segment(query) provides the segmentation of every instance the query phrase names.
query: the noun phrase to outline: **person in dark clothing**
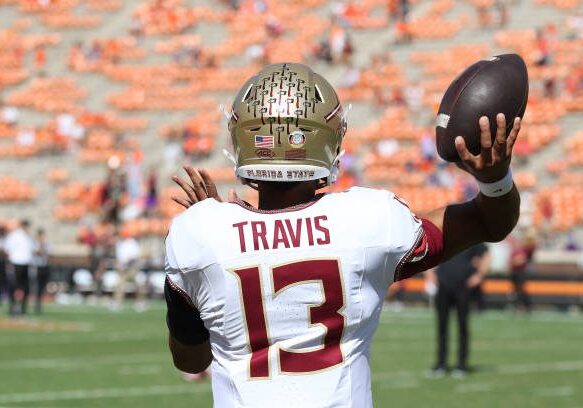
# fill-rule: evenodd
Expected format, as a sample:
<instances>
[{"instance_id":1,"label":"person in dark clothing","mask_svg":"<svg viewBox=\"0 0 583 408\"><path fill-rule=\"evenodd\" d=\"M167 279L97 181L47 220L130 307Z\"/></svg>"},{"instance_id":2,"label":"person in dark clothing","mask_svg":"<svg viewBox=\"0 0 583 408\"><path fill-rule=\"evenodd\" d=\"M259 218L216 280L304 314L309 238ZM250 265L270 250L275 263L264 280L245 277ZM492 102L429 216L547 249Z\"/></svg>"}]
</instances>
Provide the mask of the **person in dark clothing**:
<instances>
[{"instance_id":1,"label":"person in dark clothing","mask_svg":"<svg viewBox=\"0 0 583 408\"><path fill-rule=\"evenodd\" d=\"M460 377L464 376L468 373L469 335L468 319L469 315L471 290L480 284L489 267L489 253L485 244L479 244L468 249L438 266L436 272L429 272L429 277L438 287L435 302L438 326L438 337L437 362L431 372L433 376L439 377L447 374L448 332L448 327L450 308L455 305L458 321L458 363L453 374Z\"/></svg>"},{"instance_id":2,"label":"person in dark clothing","mask_svg":"<svg viewBox=\"0 0 583 408\"><path fill-rule=\"evenodd\" d=\"M522 304L526 312L530 312L531 308L531 300L525 288L527 277L532 265L532 261L537 245L534 235L530 234L523 238L523 240L514 242L512 246L512 250L510 258L510 278L512 282L514 290L514 300L515 308L518 310L519 305Z\"/></svg>"}]
</instances>

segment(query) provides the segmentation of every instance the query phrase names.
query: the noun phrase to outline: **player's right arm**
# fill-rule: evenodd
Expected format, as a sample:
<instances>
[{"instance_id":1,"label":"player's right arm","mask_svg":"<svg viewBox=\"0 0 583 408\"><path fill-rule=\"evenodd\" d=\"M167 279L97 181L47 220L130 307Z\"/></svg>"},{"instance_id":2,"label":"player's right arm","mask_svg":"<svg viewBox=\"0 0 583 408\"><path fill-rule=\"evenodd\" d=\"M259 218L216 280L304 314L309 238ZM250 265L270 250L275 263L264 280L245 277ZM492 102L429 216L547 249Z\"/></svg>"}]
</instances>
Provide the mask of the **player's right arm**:
<instances>
[{"instance_id":1,"label":"player's right arm","mask_svg":"<svg viewBox=\"0 0 583 408\"><path fill-rule=\"evenodd\" d=\"M517 189L514 184L509 192L497 197L489 197L480 192L474 199L464 203L451 205L436 210L428 214L425 218L439 228L443 235L443 259L447 259L467 248L481 242L498 242L504 239L513 229L519 219L520 197ZM516 117L510 134L506 137L506 121L503 114L497 114L497 131L495 140L492 145L488 117L481 117L479 124L481 131L481 152L476 156L469 152L462 137L456 138L456 148L462 160L458 166L473 175L478 182L485 183L493 183L502 179L508 174L511 160L512 149L520 129L520 119Z\"/></svg>"},{"instance_id":2,"label":"player's right arm","mask_svg":"<svg viewBox=\"0 0 583 408\"><path fill-rule=\"evenodd\" d=\"M520 198L517 188L513 183L511 189L504 194L495 197L487 196L481 192L473 199L465 203L449 205L435 210L422 217L424 233L427 239L422 240L426 254L420 261L405 263L400 274L395 279L403 279L434 266L470 247L482 242L498 242L504 239L513 229L519 219ZM492 143L488 118L483 116L479 122L481 133L481 152L476 156L469 152L462 137L456 138L456 147L461 159L458 166L472 175L479 183L495 183L505 178L509 173L512 150L520 128L520 119L516 118L508 137L506 133L506 121L503 114L497 114L497 130L494 143Z\"/></svg>"}]
</instances>

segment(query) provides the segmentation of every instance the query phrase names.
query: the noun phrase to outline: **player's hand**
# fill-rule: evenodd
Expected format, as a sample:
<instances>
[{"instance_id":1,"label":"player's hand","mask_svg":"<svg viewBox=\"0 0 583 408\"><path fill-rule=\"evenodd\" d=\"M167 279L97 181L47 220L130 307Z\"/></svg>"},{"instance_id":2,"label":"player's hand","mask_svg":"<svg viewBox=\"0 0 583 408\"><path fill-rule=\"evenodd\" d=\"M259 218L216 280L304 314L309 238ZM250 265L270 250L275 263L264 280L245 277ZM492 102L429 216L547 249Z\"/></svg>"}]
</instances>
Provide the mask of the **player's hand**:
<instances>
[{"instance_id":1,"label":"player's hand","mask_svg":"<svg viewBox=\"0 0 583 408\"><path fill-rule=\"evenodd\" d=\"M467 287L471 289L476 287L479 286L482 281L482 277L478 274L473 274L475 275L470 276L466 283Z\"/></svg>"},{"instance_id":2,"label":"player's hand","mask_svg":"<svg viewBox=\"0 0 583 408\"><path fill-rule=\"evenodd\" d=\"M209 198L213 198L220 202L224 201L219 195L215 184L208 172L204 169L195 169L190 166L184 165L183 168L187 174L190 180L190 183L176 175L171 178L184 192L186 196L185 197L171 196L172 200L184 207L188 208L198 202ZM233 188L229 193L229 201L233 201L238 198Z\"/></svg>"},{"instance_id":3,"label":"player's hand","mask_svg":"<svg viewBox=\"0 0 583 408\"><path fill-rule=\"evenodd\" d=\"M481 117L479 121L479 125L481 132L481 151L478 155L474 155L468 150L463 137L459 136L455 138L455 145L462 162L456 163L459 167L473 175L478 181L486 183L496 182L504 177L508 171L510 165L512 150L517 138L520 129L521 121L518 117L514 119L513 126L508 136L506 136L506 120L504 114L498 113L496 118L497 126L496 136L493 144L492 141L489 120L486 116Z\"/></svg>"}]
</instances>

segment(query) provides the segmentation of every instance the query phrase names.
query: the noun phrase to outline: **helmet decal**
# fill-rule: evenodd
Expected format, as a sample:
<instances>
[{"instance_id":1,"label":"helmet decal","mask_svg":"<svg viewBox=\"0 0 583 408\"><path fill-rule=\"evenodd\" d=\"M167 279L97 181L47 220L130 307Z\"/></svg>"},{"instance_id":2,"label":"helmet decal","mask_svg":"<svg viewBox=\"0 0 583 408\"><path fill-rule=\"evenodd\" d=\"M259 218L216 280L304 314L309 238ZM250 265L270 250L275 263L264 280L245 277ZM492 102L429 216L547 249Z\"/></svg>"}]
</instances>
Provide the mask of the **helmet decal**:
<instances>
[{"instance_id":1,"label":"helmet decal","mask_svg":"<svg viewBox=\"0 0 583 408\"><path fill-rule=\"evenodd\" d=\"M303 147L306 141L306 137L302 131L300 130L296 130L289 135L289 142L290 146L297 149Z\"/></svg>"}]
</instances>

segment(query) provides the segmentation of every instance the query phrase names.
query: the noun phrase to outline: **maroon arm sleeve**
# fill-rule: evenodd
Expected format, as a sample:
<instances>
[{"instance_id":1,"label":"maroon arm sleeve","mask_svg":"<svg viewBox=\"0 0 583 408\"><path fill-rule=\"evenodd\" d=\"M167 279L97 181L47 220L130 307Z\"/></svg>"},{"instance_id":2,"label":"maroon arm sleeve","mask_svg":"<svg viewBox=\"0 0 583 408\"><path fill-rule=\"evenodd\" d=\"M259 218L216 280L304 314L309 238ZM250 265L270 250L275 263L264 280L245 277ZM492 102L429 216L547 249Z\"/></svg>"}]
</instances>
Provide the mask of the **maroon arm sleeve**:
<instances>
[{"instance_id":1,"label":"maroon arm sleeve","mask_svg":"<svg viewBox=\"0 0 583 408\"><path fill-rule=\"evenodd\" d=\"M443 238L443 234L440 229L427 219L421 219L422 225L420 237L417 239L415 247L407 254L405 255L400 264L396 268L394 281L399 281L410 277L416 274L436 266L442 261L444 245Z\"/></svg>"}]
</instances>

